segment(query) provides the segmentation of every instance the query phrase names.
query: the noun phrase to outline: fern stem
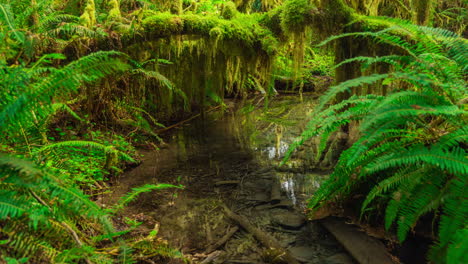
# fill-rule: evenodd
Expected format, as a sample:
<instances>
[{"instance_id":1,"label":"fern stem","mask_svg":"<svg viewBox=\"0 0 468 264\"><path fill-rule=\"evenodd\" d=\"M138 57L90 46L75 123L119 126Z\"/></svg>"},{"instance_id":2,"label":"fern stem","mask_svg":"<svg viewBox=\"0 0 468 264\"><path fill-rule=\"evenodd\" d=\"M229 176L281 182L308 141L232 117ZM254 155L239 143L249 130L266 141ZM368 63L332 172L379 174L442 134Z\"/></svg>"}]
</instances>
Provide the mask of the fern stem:
<instances>
[{"instance_id":1,"label":"fern stem","mask_svg":"<svg viewBox=\"0 0 468 264\"><path fill-rule=\"evenodd\" d=\"M81 240L78 235L68 224L63 221L58 221L62 227L64 227L70 234L77 244L81 247L85 246L84 245L84 244ZM37 195L34 191L30 190L31 195L41 204L46 207L52 212L52 208L41 198ZM84 258L87 264L94 264L88 258Z\"/></svg>"}]
</instances>

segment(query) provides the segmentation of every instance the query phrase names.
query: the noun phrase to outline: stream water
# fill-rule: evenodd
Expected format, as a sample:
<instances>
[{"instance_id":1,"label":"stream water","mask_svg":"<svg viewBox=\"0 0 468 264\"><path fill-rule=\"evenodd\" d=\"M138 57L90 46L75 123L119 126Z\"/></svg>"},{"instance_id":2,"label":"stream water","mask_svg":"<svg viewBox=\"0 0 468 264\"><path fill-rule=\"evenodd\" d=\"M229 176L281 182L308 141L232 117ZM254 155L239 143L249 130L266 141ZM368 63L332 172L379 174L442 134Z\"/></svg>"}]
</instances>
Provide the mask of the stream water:
<instances>
[{"instance_id":1,"label":"stream water","mask_svg":"<svg viewBox=\"0 0 468 264\"><path fill-rule=\"evenodd\" d=\"M300 158L293 159L287 168L279 169L278 165L289 145L300 132L306 121L305 117L315 102L314 98L305 98L301 103L297 97L282 97L271 102L267 110L261 106L265 103L258 99L241 102L228 102L226 111L212 111L204 120L199 119L173 130L166 146L158 151L146 152L141 165L123 175L117 182L113 196L105 197L102 203L112 204L114 200L134 187L149 183L165 183L182 184L186 188L182 190L169 190L144 194L129 206L124 215L141 222L143 228L151 229L159 224L159 235L180 251L195 263L202 263L210 255L207 249L237 225L225 216L222 206L226 205L234 212L247 218L250 223L273 237L297 259L303 263L346 264L354 263L338 242L317 223L306 220L303 212L306 200L316 190L327 173L323 171L308 171L301 169L303 164ZM240 228L227 242L217 248L217 255L211 263L285 263L279 253L262 245L252 234Z\"/></svg>"}]
</instances>

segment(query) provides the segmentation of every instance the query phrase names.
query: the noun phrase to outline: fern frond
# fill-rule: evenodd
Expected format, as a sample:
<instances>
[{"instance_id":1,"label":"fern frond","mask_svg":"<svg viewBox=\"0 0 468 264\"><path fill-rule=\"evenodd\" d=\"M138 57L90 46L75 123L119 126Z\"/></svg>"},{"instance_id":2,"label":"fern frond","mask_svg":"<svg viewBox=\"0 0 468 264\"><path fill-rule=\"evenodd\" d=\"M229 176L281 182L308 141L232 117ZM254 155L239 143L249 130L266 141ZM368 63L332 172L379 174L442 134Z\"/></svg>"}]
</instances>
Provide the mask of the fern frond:
<instances>
[{"instance_id":1,"label":"fern frond","mask_svg":"<svg viewBox=\"0 0 468 264\"><path fill-rule=\"evenodd\" d=\"M439 173L440 177L423 177L421 183L412 190L411 194L400 207L399 217L397 223L398 225L397 234L400 241L404 241L410 229L414 227L417 221L420 217L428 212L436 210L440 205L444 193L443 184L446 179L445 175Z\"/></svg>"},{"instance_id":2,"label":"fern frond","mask_svg":"<svg viewBox=\"0 0 468 264\"><path fill-rule=\"evenodd\" d=\"M372 84L385 79L389 77L389 74L371 74L373 75L359 77L354 79L343 82L335 86L330 88L320 99L320 103L317 108L317 112L318 111L322 110L326 104L330 102L337 94L348 91L352 88L361 86L367 84Z\"/></svg>"},{"instance_id":3,"label":"fern frond","mask_svg":"<svg viewBox=\"0 0 468 264\"><path fill-rule=\"evenodd\" d=\"M65 14L52 14L42 19L40 24L38 27L38 31L41 32L45 32L53 30L61 26L61 24L69 23L73 23L78 24L79 22L79 17L73 15Z\"/></svg>"},{"instance_id":4,"label":"fern frond","mask_svg":"<svg viewBox=\"0 0 468 264\"><path fill-rule=\"evenodd\" d=\"M468 174L468 161L466 158L466 152L461 148L455 148L451 151L444 150L440 148L434 147L430 149L424 146L416 146L403 153L391 153L377 159L373 162L365 167L364 170L365 174L370 174L390 168L408 165L410 164L415 165L422 163L426 163L438 167L443 170L446 170L451 173L464 175Z\"/></svg>"},{"instance_id":5,"label":"fern frond","mask_svg":"<svg viewBox=\"0 0 468 264\"><path fill-rule=\"evenodd\" d=\"M111 151L116 151L120 155L122 159L128 161L135 162L135 160L127 154L123 152L117 150L112 146L107 146L96 142L90 141L62 141L64 142L59 142L51 144L44 146L38 150L36 151L39 153L52 150L57 148L72 147L86 148L98 150L102 151L105 153L107 153Z\"/></svg>"},{"instance_id":6,"label":"fern frond","mask_svg":"<svg viewBox=\"0 0 468 264\"><path fill-rule=\"evenodd\" d=\"M0 22L10 28L14 35L16 40L21 43L25 42L25 37L23 33L16 29L16 25L13 12L11 10L11 6L7 4L1 4L0 2Z\"/></svg>"},{"instance_id":7,"label":"fern frond","mask_svg":"<svg viewBox=\"0 0 468 264\"><path fill-rule=\"evenodd\" d=\"M120 199L118 203L114 206L112 210L115 211L122 209L123 207L132 201L139 195L143 193L150 192L154 190L159 190L171 188L179 188L179 189L183 188L182 186L178 186L169 184L156 184L158 185L151 184L147 184L139 187L133 188L132 187L132 191Z\"/></svg>"},{"instance_id":8,"label":"fern frond","mask_svg":"<svg viewBox=\"0 0 468 264\"><path fill-rule=\"evenodd\" d=\"M381 63L385 63L394 66L396 70L400 70L402 66L403 65L409 63L410 60L411 62L412 57L408 56L392 55L388 55L386 56L374 57L370 57L360 56L348 59L341 62L334 66L334 68L338 68L346 64L352 63L355 62L359 62L363 63L363 69L367 69L370 66L374 64Z\"/></svg>"},{"instance_id":9,"label":"fern frond","mask_svg":"<svg viewBox=\"0 0 468 264\"><path fill-rule=\"evenodd\" d=\"M468 142L468 126L462 126L462 127L440 138L439 144L441 147L448 148L454 147L460 144L460 143L464 143Z\"/></svg>"},{"instance_id":10,"label":"fern frond","mask_svg":"<svg viewBox=\"0 0 468 264\"><path fill-rule=\"evenodd\" d=\"M446 262L447 264L468 263L468 228L466 226L462 229L457 230L453 237L455 237L451 240L450 244L447 249L447 255Z\"/></svg>"},{"instance_id":11,"label":"fern frond","mask_svg":"<svg viewBox=\"0 0 468 264\"><path fill-rule=\"evenodd\" d=\"M122 62L120 58L125 57L122 53L116 52L96 52L71 63L58 71L45 78L42 78L40 82L34 84L29 91L21 94L14 100L6 104L0 112L0 131L20 125L28 128L34 120L43 116L40 115L48 114L50 105L52 98L60 97L64 97L71 93L75 92L82 83L89 83L108 75L123 71L129 67Z\"/></svg>"}]
</instances>

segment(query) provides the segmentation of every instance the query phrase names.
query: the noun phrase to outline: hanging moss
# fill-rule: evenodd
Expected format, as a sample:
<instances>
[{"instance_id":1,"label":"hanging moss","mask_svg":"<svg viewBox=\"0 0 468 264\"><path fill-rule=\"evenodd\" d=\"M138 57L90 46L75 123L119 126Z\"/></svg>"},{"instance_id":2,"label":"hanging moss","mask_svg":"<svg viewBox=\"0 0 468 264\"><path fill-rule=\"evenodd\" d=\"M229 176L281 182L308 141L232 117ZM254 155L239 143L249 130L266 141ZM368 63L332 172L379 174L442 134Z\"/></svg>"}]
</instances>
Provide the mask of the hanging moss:
<instances>
[{"instance_id":1,"label":"hanging moss","mask_svg":"<svg viewBox=\"0 0 468 264\"><path fill-rule=\"evenodd\" d=\"M239 13L228 20L216 15L202 15L188 14L178 15L167 13L144 12L141 16L140 30L133 34L122 34L123 47L129 47L125 51L141 61L162 58L174 64L148 70L158 70L175 84L170 91L156 82L147 80L135 82L135 89L154 89L147 92L147 109L159 113L164 113L170 116L177 114L175 109L183 109L184 105L194 106L202 109L207 102L226 95L239 96L245 93L248 79L255 79L259 87L269 87L271 64L281 43L293 42L294 72L299 72L302 62L310 28L317 34L341 33L355 31L358 26L360 31L368 22L360 21L354 24L350 22L360 17L345 4L344 0L328 0L314 1L314 5L307 0L288 0L283 5L263 14L248 15ZM366 42L354 42L348 38L336 44L336 58L338 62L359 54L364 45L371 45ZM362 73L354 64L354 68L346 66L337 70L337 80L348 79ZM185 99L176 91L182 91L185 95Z\"/></svg>"},{"instance_id":2,"label":"hanging moss","mask_svg":"<svg viewBox=\"0 0 468 264\"><path fill-rule=\"evenodd\" d=\"M145 109L153 113L158 113L160 119L170 119L181 115L180 109L189 106L189 110L203 109L209 103L218 101L226 96L244 96L249 86L245 84L250 75L258 79L260 84L266 87L270 79L270 66L273 57L261 50L247 49L235 41L214 37L221 36L225 33L218 27L213 27L210 32L214 36L209 38L198 35L179 35L136 44L129 46L126 52L141 61L145 61L160 58L170 60L172 64L154 68L173 82L173 89L168 89L150 80L136 82L132 82L136 91L147 90L146 94L152 94L145 103ZM185 94L186 100L177 91L178 89ZM152 52L141 53L142 50L151 50Z\"/></svg>"}]
</instances>

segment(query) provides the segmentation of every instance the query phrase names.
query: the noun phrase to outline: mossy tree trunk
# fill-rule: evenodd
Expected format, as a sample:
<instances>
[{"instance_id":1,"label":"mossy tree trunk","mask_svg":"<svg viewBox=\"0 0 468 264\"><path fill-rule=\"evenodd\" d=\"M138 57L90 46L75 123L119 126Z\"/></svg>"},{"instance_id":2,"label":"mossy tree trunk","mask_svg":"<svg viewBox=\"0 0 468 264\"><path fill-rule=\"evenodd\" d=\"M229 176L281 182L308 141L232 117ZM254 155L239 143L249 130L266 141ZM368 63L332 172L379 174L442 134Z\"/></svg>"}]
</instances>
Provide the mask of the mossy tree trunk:
<instances>
[{"instance_id":1,"label":"mossy tree trunk","mask_svg":"<svg viewBox=\"0 0 468 264\"><path fill-rule=\"evenodd\" d=\"M432 21L433 13L435 9L434 4L435 4L435 0L413 0L412 2L413 16L413 22L420 25L426 26L430 25L431 21Z\"/></svg>"}]
</instances>

